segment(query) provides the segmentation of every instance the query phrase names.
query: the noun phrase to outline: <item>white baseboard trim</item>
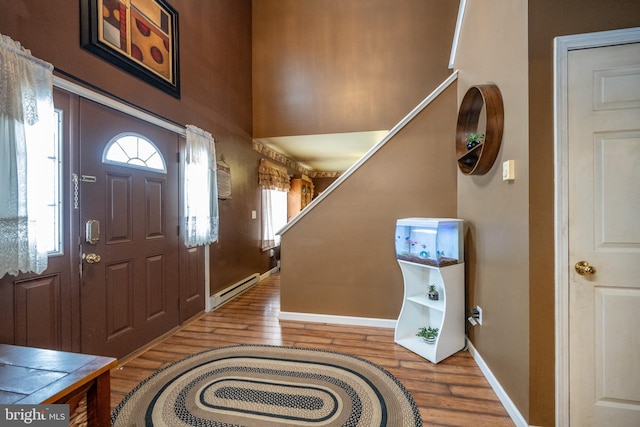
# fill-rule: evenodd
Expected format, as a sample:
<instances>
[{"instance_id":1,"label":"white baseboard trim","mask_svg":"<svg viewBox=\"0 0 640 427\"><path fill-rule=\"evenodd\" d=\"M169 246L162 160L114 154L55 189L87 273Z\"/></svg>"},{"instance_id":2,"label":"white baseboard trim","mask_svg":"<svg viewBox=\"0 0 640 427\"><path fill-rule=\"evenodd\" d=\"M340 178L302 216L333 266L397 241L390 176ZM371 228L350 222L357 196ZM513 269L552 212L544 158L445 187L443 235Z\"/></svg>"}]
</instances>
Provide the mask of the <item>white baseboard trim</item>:
<instances>
[{"instance_id":1,"label":"white baseboard trim","mask_svg":"<svg viewBox=\"0 0 640 427\"><path fill-rule=\"evenodd\" d=\"M492 372L481 356L477 351L468 338L467 341L467 346L468 350L503 405L511 418L518 427L530 427L524 418Z\"/></svg>"},{"instance_id":2,"label":"white baseboard trim","mask_svg":"<svg viewBox=\"0 0 640 427\"><path fill-rule=\"evenodd\" d=\"M210 311L214 310L257 284L261 279L261 274L255 273L233 284L209 297L209 307L211 307Z\"/></svg>"},{"instance_id":3,"label":"white baseboard trim","mask_svg":"<svg viewBox=\"0 0 640 427\"><path fill-rule=\"evenodd\" d=\"M255 273L241 280L219 292L209 297L206 311L212 311L254 286L263 280L279 271L279 267L275 267L262 274Z\"/></svg>"},{"instance_id":4,"label":"white baseboard trim","mask_svg":"<svg viewBox=\"0 0 640 427\"><path fill-rule=\"evenodd\" d=\"M300 321L318 323L324 323L373 327L390 328L395 328L396 324L396 319L389 319L369 318L346 316L310 313L290 312L281 312L279 314L279 320L285 320Z\"/></svg>"}]
</instances>

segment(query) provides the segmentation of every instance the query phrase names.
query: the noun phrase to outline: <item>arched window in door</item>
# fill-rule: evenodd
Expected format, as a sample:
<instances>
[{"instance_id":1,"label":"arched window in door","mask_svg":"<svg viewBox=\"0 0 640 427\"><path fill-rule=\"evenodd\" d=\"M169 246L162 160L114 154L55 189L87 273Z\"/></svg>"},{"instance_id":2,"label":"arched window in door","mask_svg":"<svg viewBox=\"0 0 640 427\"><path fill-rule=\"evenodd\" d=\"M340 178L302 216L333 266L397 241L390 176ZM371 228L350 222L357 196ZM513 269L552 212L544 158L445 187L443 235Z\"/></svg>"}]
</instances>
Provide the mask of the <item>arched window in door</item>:
<instances>
[{"instance_id":1,"label":"arched window in door","mask_svg":"<svg viewBox=\"0 0 640 427\"><path fill-rule=\"evenodd\" d=\"M103 152L103 163L113 164L135 168L155 171L156 172L166 173L166 164L162 155L155 144L141 135L130 133L124 133L116 136L108 143Z\"/></svg>"}]
</instances>

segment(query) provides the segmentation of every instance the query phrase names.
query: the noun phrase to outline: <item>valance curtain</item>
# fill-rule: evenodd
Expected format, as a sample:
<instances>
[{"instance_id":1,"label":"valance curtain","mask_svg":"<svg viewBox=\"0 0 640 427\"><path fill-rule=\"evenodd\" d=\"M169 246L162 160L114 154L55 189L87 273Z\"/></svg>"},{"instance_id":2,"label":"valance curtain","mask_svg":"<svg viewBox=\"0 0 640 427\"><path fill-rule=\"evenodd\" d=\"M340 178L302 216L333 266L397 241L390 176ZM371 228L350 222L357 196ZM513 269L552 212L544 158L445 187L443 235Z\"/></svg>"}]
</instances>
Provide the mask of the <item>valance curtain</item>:
<instances>
[{"instance_id":1,"label":"valance curtain","mask_svg":"<svg viewBox=\"0 0 640 427\"><path fill-rule=\"evenodd\" d=\"M259 170L259 188L283 191L289 191L290 187L290 181L289 176L285 167L282 167L270 162L265 159L261 159Z\"/></svg>"},{"instance_id":2,"label":"valance curtain","mask_svg":"<svg viewBox=\"0 0 640 427\"><path fill-rule=\"evenodd\" d=\"M48 150L54 137L53 82L52 65L31 56L29 51L7 36L0 35L0 278L6 274L16 275L20 272L42 273L47 267L46 237L51 226L42 216L46 211L46 197L41 192L41 182L50 178L41 175Z\"/></svg>"},{"instance_id":3,"label":"valance curtain","mask_svg":"<svg viewBox=\"0 0 640 427\"><path fill-rule=\"evenodd\" d=\"M216 172L216 157L214 139L210 133L191 125L186 125L185 175L185 204L185 216L184 220L185 238L185 246L190 247L209 244L217 241L219 223Z\"/></svg>"}]
</instances>

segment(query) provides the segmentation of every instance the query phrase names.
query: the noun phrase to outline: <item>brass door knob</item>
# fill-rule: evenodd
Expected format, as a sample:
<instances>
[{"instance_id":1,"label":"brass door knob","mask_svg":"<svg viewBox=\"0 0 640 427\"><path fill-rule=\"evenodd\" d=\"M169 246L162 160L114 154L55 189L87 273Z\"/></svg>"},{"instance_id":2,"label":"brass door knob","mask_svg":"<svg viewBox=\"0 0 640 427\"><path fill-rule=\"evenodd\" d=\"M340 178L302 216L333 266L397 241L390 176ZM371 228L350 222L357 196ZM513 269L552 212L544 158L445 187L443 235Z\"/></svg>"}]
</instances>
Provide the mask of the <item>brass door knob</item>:
<instances>
[{"instance_id":1,"label":"brass door knob","mask_svg":"<svg viewBox=\"0 0 640 427\"><path fill-rule=\"evenodd\" d=\"M592 275L596 273L597 271L595 267L590 265L587 261L580 261L575 264L575 270L578 274L583 275Z\"/></svg>"},{"instance_id":2,"label":"brass door knob","mask_svg":"<svg viewBox=\"0 0 640 427\"><path fill-rule=\"evenodd\" d=\"M87 254L83 254L83 259L85 259L87 263L91 264L95 263L99 263L101 259L100 255L98 255L94 253L91 253Z\"/></svg>"}]
</instances>

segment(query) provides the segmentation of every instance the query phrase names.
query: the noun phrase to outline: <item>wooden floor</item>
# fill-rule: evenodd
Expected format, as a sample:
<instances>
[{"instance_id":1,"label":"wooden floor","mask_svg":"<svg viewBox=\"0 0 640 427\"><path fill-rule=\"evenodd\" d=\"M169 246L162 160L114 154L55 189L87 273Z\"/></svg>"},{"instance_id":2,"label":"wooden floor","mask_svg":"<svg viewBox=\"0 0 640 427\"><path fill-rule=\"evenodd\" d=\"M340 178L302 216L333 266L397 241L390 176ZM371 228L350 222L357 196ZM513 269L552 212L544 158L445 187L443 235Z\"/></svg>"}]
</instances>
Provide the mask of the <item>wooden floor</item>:
<instances>
[{"instance_id":1,"label":"wooden floor","mask_svg":"<svg viewBox=\"0 0 640 427\"><path fill-rule=\"evenodd\" d=\"M142 380L164 366L191 354L213 348L238 344L264 344L323 349L351 354L368 359L389 371L404 384L418 405L425 426L514 426L500 402L468 352L462 351L436 365L393 343L393 329L284 321L278 321L280 284L279 275L273 275L238 297L212 312L206 314L169 337L151 347L134 358L125 361L111 372L111 404L113 408Z\"/></svg>"}]
</instances>

